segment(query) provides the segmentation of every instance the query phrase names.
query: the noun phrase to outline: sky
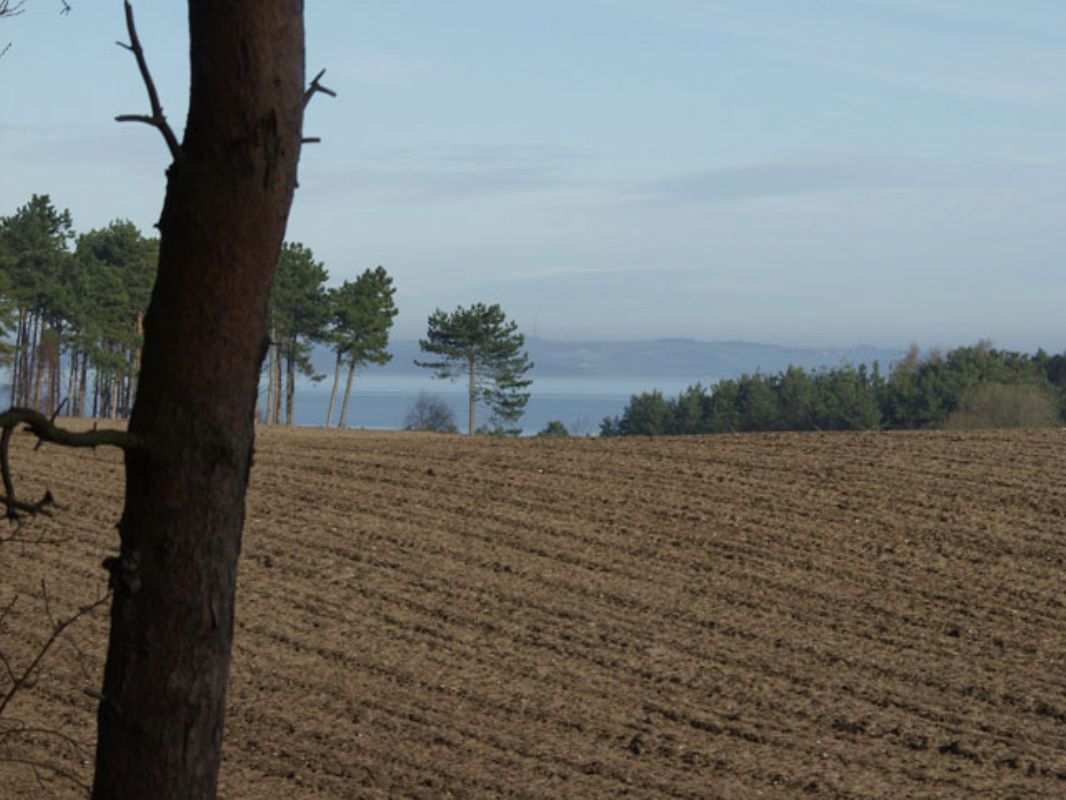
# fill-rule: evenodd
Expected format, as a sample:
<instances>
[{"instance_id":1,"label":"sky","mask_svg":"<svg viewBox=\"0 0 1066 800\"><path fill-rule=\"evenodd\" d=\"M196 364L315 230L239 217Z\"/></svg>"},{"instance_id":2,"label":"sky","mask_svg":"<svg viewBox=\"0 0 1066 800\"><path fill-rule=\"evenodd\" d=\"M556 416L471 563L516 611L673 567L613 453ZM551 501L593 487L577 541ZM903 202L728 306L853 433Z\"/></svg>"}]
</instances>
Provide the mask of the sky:
<instances>
[{"instance_id":1,"label":"sky","mask_svg":"<svg viewBox=\"0 0 1066 800\"><path fill-rule=\"evenodd\" d=\"M337 283L381 263L396 280L399 311L394 335L418 337L433 309L497 301L528 335L554 339L733 339L803 346L954 346L989 339L1002 348L1066 350L1066 281L1066 3L1056 0L401 0L306 0L308 76L323 68L337 99L318 96L308 109L304 132L323 141L305 148L287 239L309 245ZM113 121L115 114L147 113L148 101L131 55L114 44L126 38L119 0L72 0L73 11L61 16L59 0L27 0L23 15L0 21L0 111L0 215L10 214L34 193L48 193L83 231L128 217L149 233L162 205L167 151L157 130ZM134 4L139 33L167 115L180 136L187 99L187 36L183 2L140 0Z\"/></svg>"}]
</instances>

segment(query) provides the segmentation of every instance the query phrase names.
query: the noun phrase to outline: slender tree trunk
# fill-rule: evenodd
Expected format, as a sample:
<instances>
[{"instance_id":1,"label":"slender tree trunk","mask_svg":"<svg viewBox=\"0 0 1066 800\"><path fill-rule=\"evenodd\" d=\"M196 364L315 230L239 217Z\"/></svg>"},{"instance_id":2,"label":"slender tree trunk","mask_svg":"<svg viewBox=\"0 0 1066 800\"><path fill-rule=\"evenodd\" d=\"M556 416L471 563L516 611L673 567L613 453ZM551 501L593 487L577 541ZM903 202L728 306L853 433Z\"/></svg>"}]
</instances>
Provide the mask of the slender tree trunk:
<instances>
[{"instance_id":1,"label":"slender tree trunk","mask_svg":"<svg viewBox=\"0 0 1066 800\"><path fill-rule=\"evenodd\" d=\"M23 311L19 308L18 315L18 321L16 327L16 340L11 369L11 382L9 398L9 406L16 406L17 390L18 392L20 369L20 356L23 339Z\"/></svg>"},{"instance_id":2,"label":"slender tree trunk","mask_svg":"<svg viewBox=\"0 0 1066 800\"><path fill-rule=\"evenodd\" d=\"M475 432L475 417L476 395L476 359L472 357L469 360L469 384L468 388L469 400L468 436L473 436Z\"/></svg>"},{"instance_id":3,"label":"slender tree trunk","mask_svg":"<svg viewBox=\"0 0 1066 800\"><path fill-rule=\"evenodd\" d=\"M97 420L99 411L100 385L100 370L98 362L94 368L93 393L92 418Z\"/></svg>"},{"instance_id":4,"label":"slender tree trunk","mask_svg":"<svg viewBox=\"0 0 1066 800\"><path fill-rule=\"evenodd\" d=\"M87 377L89 358L87 353L83 353L81 356L79 387L77 395L77 411L76 416L81 417L84 415L87 386Z\"/></svg>"},{"instance_id":5,"label":"slender tree trunk","mask_svg":"<svg viewBox=\"0 0 1066 800\"><path fill-rule=\"evenodd\" d=\"M26 360L24 366L23 392L22 405L27 406L32 406L34 401L33 390L35 382L38 335L38 327L39 315L34 312L30 318L30 332Z\"/></svg>"},{"instance_id":6,"label":"slender tree trunk","mask_svg":"<svg viewBox=\"0 0 1066 800\"><path fill-rule=\"evenodd\" d=\"M77 390L78 366L79 353L76 347L72 346L70 357L70 366L67 383L68 387L67 398L68 396L67 413L72 417L77 416L76 409L79 400Z\"/></svg>"},{"instance_id":7,"label":"slender tree trunk","mask_svg":"<svg viewBox=\"0 0 1066 800\"><path fill-rule=\"evenodd\" d=\"M118 408L120 376L116 374L111 377L108 406L109 411L108 416L111 420L118 417Z\"/></svg>"},{"instance_id":8,"label":"slender tree trunk","mask_svg":"<svg viewBox=\"0 0 1066 800\"><path fill-rule=\"evenodd\" d=\"M286 426L292 426L294 421L295 391L295 379L296 367L295 344L286 357L286 390L285 392Z\"/></svg>"},{"instance_id":9,"label":"slender tree trunk","mask_svg":"<svg viewBox=\"0 0 1066 800\"><path fill-rule=\"evenodd\" d=\"M354 361L349 361L349 368L347 376L345 392L339 419L338 424L338 428L344 428L347 423L347 415L349 404L355 369L355 365Z\"/></svg>"},{"instance_id":10,"label":"slender tree trunk","mask_svg":"<svg viewBox=\"0 0 1066 800\"><path fill-rule=\"evenodd\" d=\"M138 445L126 451L126 505L119 525L120 557L111 566L115 590L99 720L93 798L110 799L213 798L216 794L233 631L237 569L255 430L253 415L261 365L267 347L266 310L295 185L303 114L303 0L189 0L191 87L184 141L167 173L167 191L159 226L161 235L158 273L146 319L142 374L128 432Z\"/></svg>"},{"instance_id":11,"label":"slender tree trunk","mask_svg":"<svg viewBox=\"0 0 1066 800\"><path fill-rule=\"evenodd\" d=\"M280 341L274 347L275 354L274 365L274 409L273 418L276 425L281 423L282 395L282 382L283 362L282 351Z\"/></svg>"},{"instance_id":12,"label":"slender tree trunk","mask_svg":"<svg viewBox=\"0 0 1066 800\"><path fill-rule=\"evenodd\" d=\"M331 427L338 389L339 377L342 361L342 355L339 350L336 355L335 373L332 388L328 410L326 423L326 427ZM338 422L338 427L342 427L342 423Z\"/></svg>"},{"instance_id":13,"label":"slender tree trunk","mask_svg":"<svg viewBox=\"0 0 1066 800\"><path fill-rule=\"evenodd\" d=\"M272 417L274 405L273 401L274 393L274 372L275 352L272 342L268 347L267 381L264 420L265 424L273 424L274 421ZM273 338L273 332L271 332L271 343Z\"/></svg>"},{"instance_id":14,"label":"slender tree trunk","mask_svg":"<svg viewBox=\"0 0 1066 800\"><path fill-rule=\"evenodd\" d=\"M32 409L41 410L41 394L43 379L45 372L45 368L49 360L47 356L46 348L43 347L44 342L42 341L43 335L39 333L37 339L37 344L35 348L33 392L32 397Z\"/></svg>"}]
</instances>

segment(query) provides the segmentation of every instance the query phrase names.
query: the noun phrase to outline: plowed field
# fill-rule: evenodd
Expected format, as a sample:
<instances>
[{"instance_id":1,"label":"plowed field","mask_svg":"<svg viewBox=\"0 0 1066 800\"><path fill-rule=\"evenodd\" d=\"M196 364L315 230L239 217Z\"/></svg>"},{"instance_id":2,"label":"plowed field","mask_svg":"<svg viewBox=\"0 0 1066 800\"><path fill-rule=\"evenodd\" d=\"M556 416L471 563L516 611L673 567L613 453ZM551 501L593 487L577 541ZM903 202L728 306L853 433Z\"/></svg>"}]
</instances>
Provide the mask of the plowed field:
<instances>
[{"instance_id":1,"label":"plowed field","mask_svg":"<svg viewBox=\"0 0 1066 800\"><path fill-rule=\"evenodd\" d=\"M1063 798L1066 789L1066 432L935 434L761 435L683 439L470 441L450 436L268 430L260 432L240 579L238 619L221 793L225 798L603 798ZM14 460L25 496L48 480L66 511L23 532L41 544L0 546L0 605L23 593L0 630L0 648L17 668L47 636L41 580L56 618L95 597L105 581L100 559L115 549L122 469L113 453L73 453L20 441ZM99 687L106 613L82 620L50 654L36 683L5 712L4 719L65 732L75 743L44 733L0 737L0 756L43 760L88 781L96 703L84 690ZM0 764L0 796L68 796L76 792L70 780L11 761Z\"/></svg>"}]
</instances>

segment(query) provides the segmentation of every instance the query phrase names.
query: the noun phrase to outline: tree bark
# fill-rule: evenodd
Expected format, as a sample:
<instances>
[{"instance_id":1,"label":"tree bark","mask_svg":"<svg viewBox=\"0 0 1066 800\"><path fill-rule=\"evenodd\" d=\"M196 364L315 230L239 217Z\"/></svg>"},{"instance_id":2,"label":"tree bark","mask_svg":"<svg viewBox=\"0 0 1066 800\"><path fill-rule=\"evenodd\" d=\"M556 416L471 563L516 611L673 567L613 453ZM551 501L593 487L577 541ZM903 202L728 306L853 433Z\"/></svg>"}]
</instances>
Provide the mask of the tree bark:
<instances>
[{"instance_id":1,"label":"tree bark","mask_svg":"<svg viewBox=\"0 0 1066 800\"><path fill-rule=\"evenodd\" d=\"M326 427L330 427L332 423L338 388L339 379L339 375L342 363L342 355L338 350L336 361L334 378L328 410L326 423ZM341 427L340 422L337 427Z\"/></svg>"},{"instance_id":2,"label":"tree bark","mask_svg":"<svg viewBox=\"0 0 1066 800\"><path fill-rule=\"evenodd\" d=\"M303 0L189 0L191 83L188 119L180 150L169 170L160 226L159 272L146 318L141 378L128 430L136 445L126 450L126 504L119 526L121 556L110 564L115 592L99 720L93 797L129 800L215 797L220 762L226 690L231 654L237 567L254 436L254 407L261 364L267 347L266 307L296 181L303 112Z\"/></svg>"},{"instance_id":3,"label":"tree bark","mask_svg":"<svg viewBox=\"0 0 1066 800\"><path fill-rule=\"evenodd\" d=\"M345 390L342 406L338 423L338 428L344 428L347 423L347 414L355 370L355 365L354 361L350 361Z\"/></svg>"}]
</instances>

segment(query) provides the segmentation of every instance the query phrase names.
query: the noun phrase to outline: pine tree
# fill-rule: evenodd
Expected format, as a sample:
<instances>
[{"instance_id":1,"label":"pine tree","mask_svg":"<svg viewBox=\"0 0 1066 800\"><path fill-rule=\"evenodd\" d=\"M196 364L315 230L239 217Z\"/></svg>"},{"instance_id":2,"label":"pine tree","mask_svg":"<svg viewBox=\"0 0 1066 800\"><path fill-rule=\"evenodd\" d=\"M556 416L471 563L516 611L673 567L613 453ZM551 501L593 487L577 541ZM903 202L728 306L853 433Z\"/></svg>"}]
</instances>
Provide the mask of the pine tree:
<instances>
[{"instance_id":1,"label":"pine tree","mask_svg":"<svg viewBox=\"0 0 1066 800\"><path fill-rule=\"evenodd\" d=\"M534 366L523 349L525 342L514 321L508 322L498 303L490 306L477 303L467 308L459 307L450 315L438 308L429 318L427 338L419 341L422 351L441 357L436 361L423 362L415 361L417 365L434 370L438 378L453 379L464 376L468 379L469 407L468 435L475 433L475 407L480 399L492 412L491 422L497 431L513 432L512 426L523 415L530 393L525 391L533 382L524 376Z\"/></svg>"},{"instance_id":2,"label":"pine tree","mask_svg":"<svg viewBox=\"0 0 1066 800\"><path fill-rule=\"evenodd\" d=\"M389 332L397 312L394 302L395 289L391 278L380 265L375 270L366 269L354 282L346 281L330 293L331 318L329 338L336 354L335 376L327 418L327 426L332 423L340 371L343 364L348 364L347 381L337 427L345 427L355 368L368 363L384 364L392 359L387 351Z\"/></svg>"},{"instance_id":3,"label":"pine tree","mask_svg":"<svg viewBox=\"0 0 1066 800\"><path fill-rule=\"evenodd\" d=\"M328 273L323 264L315 260L312 251L300 243L285 243L282 249L270 300L269 317L272 344L275 349L273 356L274 373L271 377L273 407L270 421L280 423L281 400L284 395L286 425L292 425L295 413L295 387L297 372L317 382L325 377L315 371L310 359L314 342L324 339L329 307L324 283L328 280Z\"/></svg>"}]
</instances>

